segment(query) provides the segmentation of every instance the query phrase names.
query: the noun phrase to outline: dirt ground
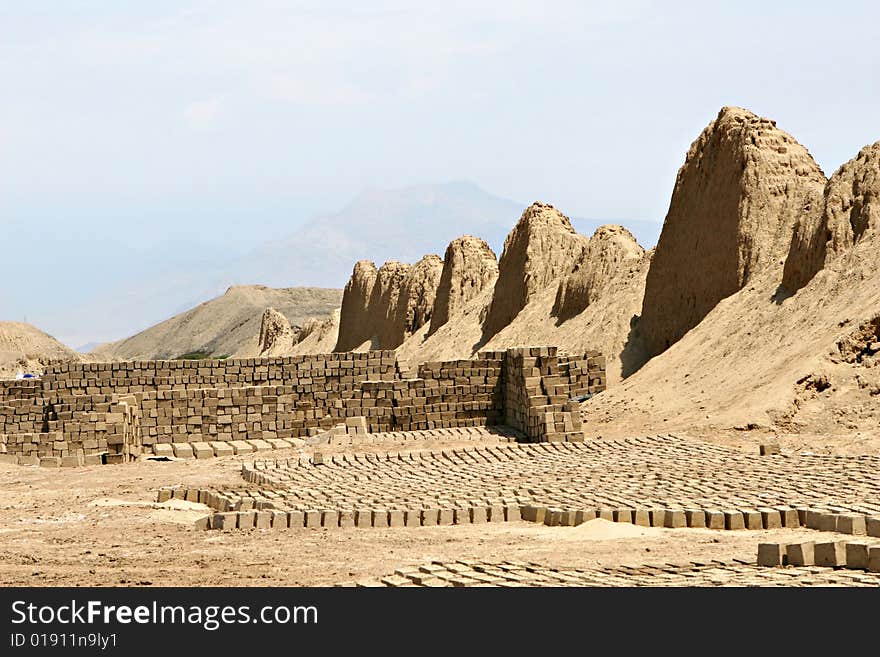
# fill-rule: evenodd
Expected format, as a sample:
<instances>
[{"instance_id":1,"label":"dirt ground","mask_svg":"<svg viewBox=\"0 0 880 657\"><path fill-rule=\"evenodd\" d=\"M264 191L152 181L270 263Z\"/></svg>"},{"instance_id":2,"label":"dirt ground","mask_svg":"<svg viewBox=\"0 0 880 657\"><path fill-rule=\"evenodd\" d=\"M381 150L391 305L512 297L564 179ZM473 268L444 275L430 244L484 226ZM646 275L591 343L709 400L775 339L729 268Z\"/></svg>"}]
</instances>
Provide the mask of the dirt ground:
<instances>
[{"instance_id":1,"label":"dirt ground","mask_svg":"<svg viewBox=\"0 0 880 657\"><path fill-rule=\"evenodd\" d=\"M401 529L334 529L215 531L194 530L193 520L204 513L187 505L155 505L157 487L172 484L195 486L240 485L241 456L198 461L140 462L118 466L98 466L63 469L0 465L0 549L5 556L0 563L0 584L23 586L198 586L331 585L385 576L400 568L427 563L434 559L514 559L540 562L552 567L588 567L736 558L754 560L758 542L820 535L810 530L729 531L647 528L599 522L577 527L549 527L524 522ZM281 458L294 455L294 451L272 453Z\"/></svg>"}]
</instances>

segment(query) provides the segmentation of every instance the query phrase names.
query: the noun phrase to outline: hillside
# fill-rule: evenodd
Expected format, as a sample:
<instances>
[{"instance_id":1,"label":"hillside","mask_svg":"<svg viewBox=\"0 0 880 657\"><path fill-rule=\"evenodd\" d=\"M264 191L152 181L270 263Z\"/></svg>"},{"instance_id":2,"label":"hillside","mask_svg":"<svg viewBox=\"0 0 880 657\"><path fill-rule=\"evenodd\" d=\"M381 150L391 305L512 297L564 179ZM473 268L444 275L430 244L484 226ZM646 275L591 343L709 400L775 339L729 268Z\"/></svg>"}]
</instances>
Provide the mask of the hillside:
<instances>
[{"instance_id":1,"label":"hillside","mask_svg":"<svg viewBox=\"0 0 880 657\"><path fill-rule=\"evenodd\" d=\"M268 308L273 308L283 315L293 326L301 326L310 317L328 317L341 303L341 290L320 288L270 288L263 286L233 286L224 294L123 340L102 345L91 352L94 357L102 359L167 359L198 351L215 356L230 355L254 356L259 354L258 341L263 313Z\"/></svg>"},{"instance_id":2,"label":"hillside","mask_svg":"<svg viewBox=\"0 0 880 657\"><path fill-rule=\"evenodd\" d=\"M0 322L0 378L12 378L20 371L24 373L39 373L48 362L59 360L68 360L77 361L81 360L81 355L67 347L51 336L29 324L17 322Z\"/></svg>"}]
</instances>

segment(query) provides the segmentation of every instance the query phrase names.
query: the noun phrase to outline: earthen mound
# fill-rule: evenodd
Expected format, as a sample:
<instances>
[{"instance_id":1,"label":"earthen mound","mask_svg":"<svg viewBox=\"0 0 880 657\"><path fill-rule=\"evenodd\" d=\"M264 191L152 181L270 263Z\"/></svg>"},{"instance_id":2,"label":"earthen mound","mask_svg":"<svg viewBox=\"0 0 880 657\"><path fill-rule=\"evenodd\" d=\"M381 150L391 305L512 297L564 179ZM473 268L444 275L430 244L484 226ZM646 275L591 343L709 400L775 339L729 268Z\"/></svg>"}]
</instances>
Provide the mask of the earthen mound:
<instances>
[{"instance_id":1,"label":"earthen mound","mask_svg":"<svg viewBox=\"0 0 880 657\"><path fill-rule=\"evenodd\" d=\"M389 340L382 348L395 348L424 325L430 322L443 266L443 261L436 255L425 255L407 272L394 314L394 321L389 330Z\"/></svg>"},{"instance_id":2,"label":"earthen mound","mask_svg":"<svg viewBox=\"0 0 880 657\"><path fill-rule=\"evenodd\" d=\"M51 336L29 324L18 322L0 322L0 378L14 377L17 373L41 373L47 364L59 361L71 361L78 362L82 359L80 355Z\"/></svg>"},{"instance_id":3,"label":"earthen mound","mask_svg":"<svg viewBox=\"0 0 880 657\"><path fill-rule=\"evenodd\" d=\"M334 350L341 352L353 350L372 337L372 326L368 311L378 273L374 263L367 260L361 260L356 263L353 269L352 275L344 289L341 308L338 340Z\"/></svg>"},{"instance_id":4,"label":"earthen mound","mask_svg":"<svg viewBox=\"0 0 880 657\"><path fill-rule=\"evenodd\" d=\"M839 168L826 184L823 201L807 209L799 219L783 273L782 285L790 292L795 292L808 283L825 264L827 259L843 252L861 240L875 237L880 227L880 141L862 149L857 156Z\"/></svg>"},{"instance_id":5,"label":"earthen mound","mask_svg":"<svg viewBox=\"0 0 880 657\"><path fill-rule=\"evenodd\" d=\"M294 342L295 332L287 318L282 314L270 306L263 313L258 341L259 355L264 356L280 355L289 351Z\"/></svg>"},{"instance_id":6,"label":"earthen mound","mask_svg":"<svg viewBox=\"0 0 880 657\"><path fill-rule=\"evenodd\" d=\"M606 225L598 228L590 240L585 251L575 264L573 271L563 278L558 285L555 301L551 314L560 321L565 321L583 312L587 307L596 302L608 287L610 282L628 270L644 256L645 251L627 229L616 225Z\"/></svg>"},{"instance_id":7,"label":"earthen mound","mask_svg":"<svg viewBox=\"0 0 880 657\"><path fill-rule=\"evenodd\" d=\"M495 254L484 240L470 235L466 235L452 241L448 246L445 253L442 270L436 294L428 335L432 335L452 317L461 312L464 307L487 287L493 285L498 275L498 262Z\"/></svg>"},{"instance_id":8,"label":"earthen mound","mask_svg":"<svg viewBox=\"0 0 880 657\"><path fill-rule=\"evenodd\" d=\"M758 272L771 264L780 262L788 252L795 224L805 207L811 207L820 201L825 182L824 175L807 150L786 133L776 128L775 122L739 108L725 107L692 145L678 174L670 205L647 279L641 318L641 326L648 353L654 355L662 352L700 322L719 301L740 289Z\"/></svg>"},{"instance_id":9,"label":"earthen mound","mask_svg":"<svg viewBox=\"0 0 880 657\"><path fill-rule=\"evenodd\" d=\"M499 272L492 298L483 327L483 340L488 340L510 323L523 308L542 290L559 277L570 272L588 244L588 238L576 232L568 218L551 205L537 202L527 208L511 233L507 237L499 264Z\"/></svg>"}]
</instances>

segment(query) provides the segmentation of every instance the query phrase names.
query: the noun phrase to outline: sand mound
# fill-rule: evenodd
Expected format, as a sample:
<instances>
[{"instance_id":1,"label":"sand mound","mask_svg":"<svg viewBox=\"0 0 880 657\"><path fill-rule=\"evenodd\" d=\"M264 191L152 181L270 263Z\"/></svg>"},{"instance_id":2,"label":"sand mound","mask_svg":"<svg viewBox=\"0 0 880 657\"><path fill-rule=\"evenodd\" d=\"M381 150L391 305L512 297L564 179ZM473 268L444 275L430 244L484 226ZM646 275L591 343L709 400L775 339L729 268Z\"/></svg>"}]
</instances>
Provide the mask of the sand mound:
<instances>
[{"instance_id":1,"label":"sand mound","mask_svg":"<svg viewBox=\"0 0 880 657\"><path fill-rule=\"evenodd\" d=\"M264 311L271 306L285 317L292 326L298 326L309 316L327 316L340 305L340 290L320 288L270 288L263 286L232 286L225 294L149 328L129 338L97 347L91 354L97 359L169 359L193 352L198 352L215 356L228 355L255 356L259 354L259 339Z\"/></svg>"},{"instance_id":2,"label":"sand mound","mask_svg":"<svg viewBox=\"0 0 880 657\"><path fill-rule=\"evenodd\" d=\"M880 227L880 141L862 149L857 157L844 164L828 181L821 204L817 203L805 211L800 218L785 266L782 283L788 291L795 292L805 285L824 265L826 260L850 248L860 240L873 236Z\"/></svg>"},{"instance_id":3,"label":"sand mound","mask_svg":"<svg viewBox=\"0 0 880 657\"><path fill-rule=\"evenodd\" d=\"M447 247L443 262L443 267L435 299L428 336L433 334L451 318L456 315L474 298L488 287L493 286L498 274L498 264L495 254L484 240L470 235L466 235L453 240Z\"/></svg>"},{"instance_id":4,"label":"sand mound","mask_svg":"<svg viewBox=\"0 0 880 657\"><path fill-rule=\"evenodd\" d=\"M293 345L295 333L286 317L270 306L263 313L258 343L260 356L271 356L280 355L289 351Z\"/></svg>"},{"instance_id":5,"label":"sand mound","mask_svg":"<svg viewBox=\"0 0 880 657\"><path fill-rule=\"evenodd\" d=\"M78 361L82 360L80 355L51 336L29 324L17 322L0 322L0 378L14 377L17 373L41 373L47 364L61 360Z\"/></svg>"},{"instance_id":6,"label":"sand mound","mask_svg":"<svg viewBox=\"0 0 880 657\"><path fill-rule=\"evenodd\" d=\"M692 145L678 174L670 205L647 279L641 322L641 328L649 354L661 353L701 321L719 301L745 286L759 271L786 256L796 221L806 206L815 205L821 197L826 178L808 152L789 135L775 127L775 122L739 108L724 107Z\"/></svg>"},{"instance_id":7,"label":"sand mound","mask_svg":"<svg viewBox=\"0 0 880 657\"><path fill-rule=\"evenodd\" d=\"M483 337L487 340L507 326L520 311L542 290L561 275L569 273L587 245L588 238L576 232L567 217L550 205L537 202L527 208L511 233L507 237L499 264L499 273L483 327Z\"/></svg>"},{"instance_id":8,"label":"sand mound","mask_svg":"<svg viewBox=\"0 0 880 657\"><path fill-rule=\"evenodd\" d=\"M644 250L637 242L630 232L621 226L607 225L598 228L590 240L586 249L576 263L572 272L563 278L557 289L552 315L562 321L569 319L581 313L590 305L595 303L613 280L643 258Z\"/></svg>"}]
</instances>

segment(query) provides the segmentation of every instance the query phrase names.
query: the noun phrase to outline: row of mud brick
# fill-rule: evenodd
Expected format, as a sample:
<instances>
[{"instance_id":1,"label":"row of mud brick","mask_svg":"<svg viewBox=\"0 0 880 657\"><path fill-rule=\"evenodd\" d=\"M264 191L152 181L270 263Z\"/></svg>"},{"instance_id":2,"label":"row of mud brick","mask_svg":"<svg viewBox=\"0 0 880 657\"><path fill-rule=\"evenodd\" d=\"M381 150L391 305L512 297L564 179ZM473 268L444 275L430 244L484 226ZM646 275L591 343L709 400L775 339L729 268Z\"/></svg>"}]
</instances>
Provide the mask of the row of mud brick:
<instances>
[{"instance_id":1,"label":"row of mud brick","mask_svg":"<svg viewBox=\"0 0 880 657\"><path fill-rule=\"evenodd\" d=\"M100 394L167 390L176 388L236 387L327 380L337 380L341 383L355 383L365 380L391 380L397 377L394 351L356 352L304 356L210 360L139 361L104 363L61 363L48 368L41 380L45 391L66 391L81 394Z\"/></svg>"},{"instance_id":2,"label":"row of mud brick","mask_svg":"<svg viewBox=\"0 0 880 657\"><path fill-rule=\"evenodd\" d=\"M794 543L759 543L756 565L769 567L786 566L815 566L861 570L872 572L880 572L880 542L838 540L821 542L811 541L802 541Z\"/></svg>"}]
</instances>

